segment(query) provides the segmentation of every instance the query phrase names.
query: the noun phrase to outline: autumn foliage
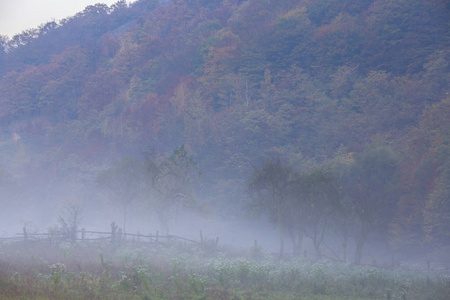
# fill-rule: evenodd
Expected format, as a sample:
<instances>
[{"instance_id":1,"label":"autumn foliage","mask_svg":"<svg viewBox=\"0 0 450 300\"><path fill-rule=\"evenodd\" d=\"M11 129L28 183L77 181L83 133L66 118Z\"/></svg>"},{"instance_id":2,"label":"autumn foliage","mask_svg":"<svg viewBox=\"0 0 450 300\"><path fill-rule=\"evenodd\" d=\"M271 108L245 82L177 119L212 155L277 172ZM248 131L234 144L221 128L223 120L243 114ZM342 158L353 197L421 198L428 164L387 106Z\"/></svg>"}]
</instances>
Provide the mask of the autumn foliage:
<instances>
[{"instance_id":1,"label":"autumn foliage","mask_svg":"<svg viewBox=\"0 0 450 300\"><path fill-rule=\"evenodd\" d=\"M150 146L167 153L183 144L189 147L204 172L205 185L215 192L214 205L236 214L240 196L227 203L229 195L239 195L241 183L249 177L253 165L268 157L280 156L307 170L325 163L343 153L361 153L375 143L389 145L400 158L399 202L389 231L391 243L399 247L410 242L449 244L450 154L448 4L442 0L290 1L226 0L221 1L177 0L166 1L140 0L129 4L122 0L110 7L98 4L62 21L49 23L10 38L2 37L0 41L0 163L21 181L38 185L41 181L32 179L41 173L56 179L70 167L81 174L77 180L85 182L95 177L90 167L78 162L85 161L100 168L121 157L140 154Z\"/></svg>"}]
</instances>

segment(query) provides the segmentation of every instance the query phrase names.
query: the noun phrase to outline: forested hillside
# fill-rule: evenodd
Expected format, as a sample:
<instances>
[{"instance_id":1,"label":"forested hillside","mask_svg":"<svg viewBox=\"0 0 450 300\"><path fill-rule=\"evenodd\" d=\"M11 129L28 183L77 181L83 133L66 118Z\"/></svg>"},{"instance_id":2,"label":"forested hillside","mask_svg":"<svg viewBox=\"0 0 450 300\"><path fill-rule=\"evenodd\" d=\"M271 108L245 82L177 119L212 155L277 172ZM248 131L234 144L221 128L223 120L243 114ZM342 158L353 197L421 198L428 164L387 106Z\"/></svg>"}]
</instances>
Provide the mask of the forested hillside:
<instances>
[{"instance_id":1,"label":"forested hillside","mask_svg":"<svg viewBox=\"0 0 450 300\"><path fill-rule=\"evenodd\" d=\"M49 23L11 38L2 37L0 52L0 139L1 187L3 194L16 193L22 196L1 197L3 207L23 207L37 199L48 206L64 197L75 197L88 201L99 201L90 192L102 171L113 166L113 162L131 156L141 160L150 149L163 156L179 148L188 152L201 172L201 183L195 187L196 197L204 200L217 215L226 218L241 218L246 186L255 170L265 159L277 157L302 173L332 165L346 164L354 184L344 183L349 198L365 193L389 200L383 236L395 247L450 245L450 173L449 2L442 0L294 0L272 1L250 0L139 0L129 5L123 0L110 7L98 4L62 21ZM389 192L374 194L372 185L365 189L364 184L371 181L371 159L394 166Z\"/></svg>"}]
</instances>

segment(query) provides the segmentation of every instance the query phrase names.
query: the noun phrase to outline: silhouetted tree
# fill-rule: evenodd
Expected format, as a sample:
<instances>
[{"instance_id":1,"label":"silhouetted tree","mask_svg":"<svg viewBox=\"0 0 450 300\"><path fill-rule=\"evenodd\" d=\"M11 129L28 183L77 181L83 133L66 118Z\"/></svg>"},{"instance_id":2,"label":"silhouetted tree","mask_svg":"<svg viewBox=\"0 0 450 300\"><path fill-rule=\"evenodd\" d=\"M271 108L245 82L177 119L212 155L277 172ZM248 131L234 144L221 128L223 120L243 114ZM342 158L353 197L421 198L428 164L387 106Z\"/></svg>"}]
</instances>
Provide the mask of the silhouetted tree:
<instances>
[{"instance_id":1,"label":"silhouetted tree","mask_svg":"<svg viewBox=\"0 0 450 300\"><path fill-rule=\"evenodd\" d=\"M248 196L247 209L254 214L263 214L267 216L271 222L275 224L279 231L280 239L280 255L284 254L284 237L286 224L286 220L289 216L291 205L292 188L297 176L297 173L292 166L285 163L279 158L271 158L265 160L260 168L255 169L247 185Z\"/></svg>"},{"instance_id":2,"label":"silhouetted tree","mask_svg":"<svg viewBox=\"0 0 450 300\"><path fill-rule=\"evenodd\" d=\"M153 150L146 153L145 175L149 193L148 198L151 209L154 209L157 214L160 224L162 230L165 234L169 234L169 221L170 213L181 205L191 209L202 209L194 197L193 189L199 182L201 174L193 157L189 155L184 145L182 145L174 150L169 156L165 157L157 156Z\"/></svg>"},{"instance_id":3,"label":"silhouetted tree","mask_svg":"<svg viewBox=\"0 0 450 300\"><path fill-rule=\"evenodd\" d=\"M77 231L81 222L83 212L83 208L82 204L74 199L70 199L64 206L61 214L58 219L60 227L56 230L61 234L64 239L68 239L72 242L75 242L77 237Z\"/></svg>"},{"instance_id":4,"label":"silhouetted tree","mask_svg":"<svg viewBox=\"0 0 450 300\"><path fill-rule=\"evenodd\" d=\"M333 208L331 219L331 223L332 231L341 236L342 240L342 257L336 256L343 262L347 262L347 256L348 242L353 230L355 216L355 212L353 208L351 199L344 189L345 180L349 170L350 165L354 162L352 155L347 153L345 155L341 155L335 158L330 164L330 169L332 173L334 189L335 193L331 200Z\"/></svg>"},{"instance_id":5,"label":"silhouetted tree","mask_svg":"<svg viewBox=\"0 0 450 300\"><path fill-rule=\"evenodd\" d=\"M424 229L426 240L437 246L450 246L450 135L450 103L450 99L448 98L434 105L428 109L424 115L423 121L421 125L422 134L424 135L423 144L427 146L427 154L422 157L421 164L421 168L425 169L425 175L420 186L428 186L429 192L426 198L424 213Z\"/></svg>"},{"instance_id":6,"label":"silhouetted tree","mask_svg":"<svg viewBox=\"0 0 450 300\"><path fill-rule=\"evenodd\" d=\"M349 170L346 186L347 193L350 197L351 204L355 214L356 227L356 231L354 236L356 244L355 263L360 264L362 256L362 250L364 245L371 234L378 231L386 235L388 224L392 221L394 210L398 202L397 176L398 162L396 156L386 147L377 146L368 149L356 157L355 161L351 166Z\"/></svg>"},{"instance_id":7,"label":"silhouetted tree","mask_svg":"<svg viewBox=\"0 0 450 300\"><path fill-rule=\"evenodd\" d=\"M123 229L125 232L127 217L127 210L132 204L141 194L143 190L143 166L142 162L135 158L131 157L125 157L120 160L115 162L113 166L100 172L97 176L96 181L98 187L106 191L116 203L122 206L123 216L124 219L123 224Z\"/></svg>"},{"instance_id":8,"label":"silhouetted tree","mask_svg":"<svg viewBox=\"0 0 450 300\"><path fill-rule=\"evenodd\" d=\"M331 218L334 208L334 200L337 196L337 191L333 176L330 170L325 168L314 168L311 171L301 174L295 184L295 207L299 207L303 214L296 216L299 218L305 218L305 235L311 239L313 243L317 258L322 258L321 245L324 240L326 231L332 219Z\"/></svg>"}]
</instances>

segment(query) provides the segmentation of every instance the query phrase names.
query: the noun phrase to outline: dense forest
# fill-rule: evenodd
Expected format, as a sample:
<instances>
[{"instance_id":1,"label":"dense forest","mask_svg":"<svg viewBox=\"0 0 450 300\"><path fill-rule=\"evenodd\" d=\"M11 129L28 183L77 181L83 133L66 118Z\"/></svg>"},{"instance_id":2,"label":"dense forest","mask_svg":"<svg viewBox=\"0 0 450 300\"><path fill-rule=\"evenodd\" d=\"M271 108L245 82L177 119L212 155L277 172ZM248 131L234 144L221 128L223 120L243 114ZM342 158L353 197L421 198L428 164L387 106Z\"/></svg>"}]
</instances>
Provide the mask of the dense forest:
<instances>
[{"instance_id":1,"label":"dense forest","mask_svg":"<svg viewBox=\"0 0 450 300\"><path fill-rule=\"evenodd\" d=\"M360 250L366 240L377 237L397 250L427 250L450 246L450 93L449 2L442 0L294 0L272 1L248 0L139 0L128 4L122 0L109 7L101 3L90 7L70 18L41 25L10 38L0 38L0 174L1 204L5 213L19 209L49 208L66 198L76 198L89 203L105 203L98 190L106 191L124 211L133 203L150 201L138 191L145 190L166 200L151 204L162 224L168 227L166 213L176 203L214 213L218 218L239 219L248 217L247 212L265 214L279 229L281 237L289 235L297 246L303 234L311 239L318 256L323 250L324 235L336 235L355 240L357 263L361 258ZM138 184L142 174L147 175L147 188Z\"/></svg>"}]
</instances>

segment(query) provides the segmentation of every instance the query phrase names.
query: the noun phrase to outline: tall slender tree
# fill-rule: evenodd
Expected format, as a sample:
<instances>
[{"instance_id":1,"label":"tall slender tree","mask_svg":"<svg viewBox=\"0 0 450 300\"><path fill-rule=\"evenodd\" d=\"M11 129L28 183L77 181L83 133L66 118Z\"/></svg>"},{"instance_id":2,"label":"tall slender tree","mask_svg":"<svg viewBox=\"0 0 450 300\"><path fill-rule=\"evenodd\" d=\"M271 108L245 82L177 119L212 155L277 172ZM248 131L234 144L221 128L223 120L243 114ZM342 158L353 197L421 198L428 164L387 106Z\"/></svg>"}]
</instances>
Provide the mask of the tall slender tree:
<instances>
[{"instance_id":1,"label":"tall slender tree","mask_svg":"<svg viewBox=\"0 0 450 300\"><path fill-rule=\"evenodd\" d=\"M264 161L261 167L255 169L247 185L248 196L247 208L251 213L258 214L263 214L267 216L271 222L275 224L279 231L280 239L280 255L284 254L284 237L286 226L286 219L289 215L291 206L291 201L292 189L297 173L292 166L284 162L279 158L269 158Z\"/></svg>"},{"instance_id":2,"label":"tall slender tree","mask_svg":"<svg viewBox=\"0 0 450 300\"><path fill-rule=\"evenodd\" d=\"M398 160L391 150L382 146L377 146L368 149L356 157L355 161L350 168L347 180L346 187L355 214L356 226L356 232L354 236L356 244L355 259L356 265L361 263L363 247L370 235L376 232L381 232L386 234L388 229L388 224L392 221L394 209L397 204L399 195L397 187L398 175L397 177Z\"/></svg>"}]
</instances>

